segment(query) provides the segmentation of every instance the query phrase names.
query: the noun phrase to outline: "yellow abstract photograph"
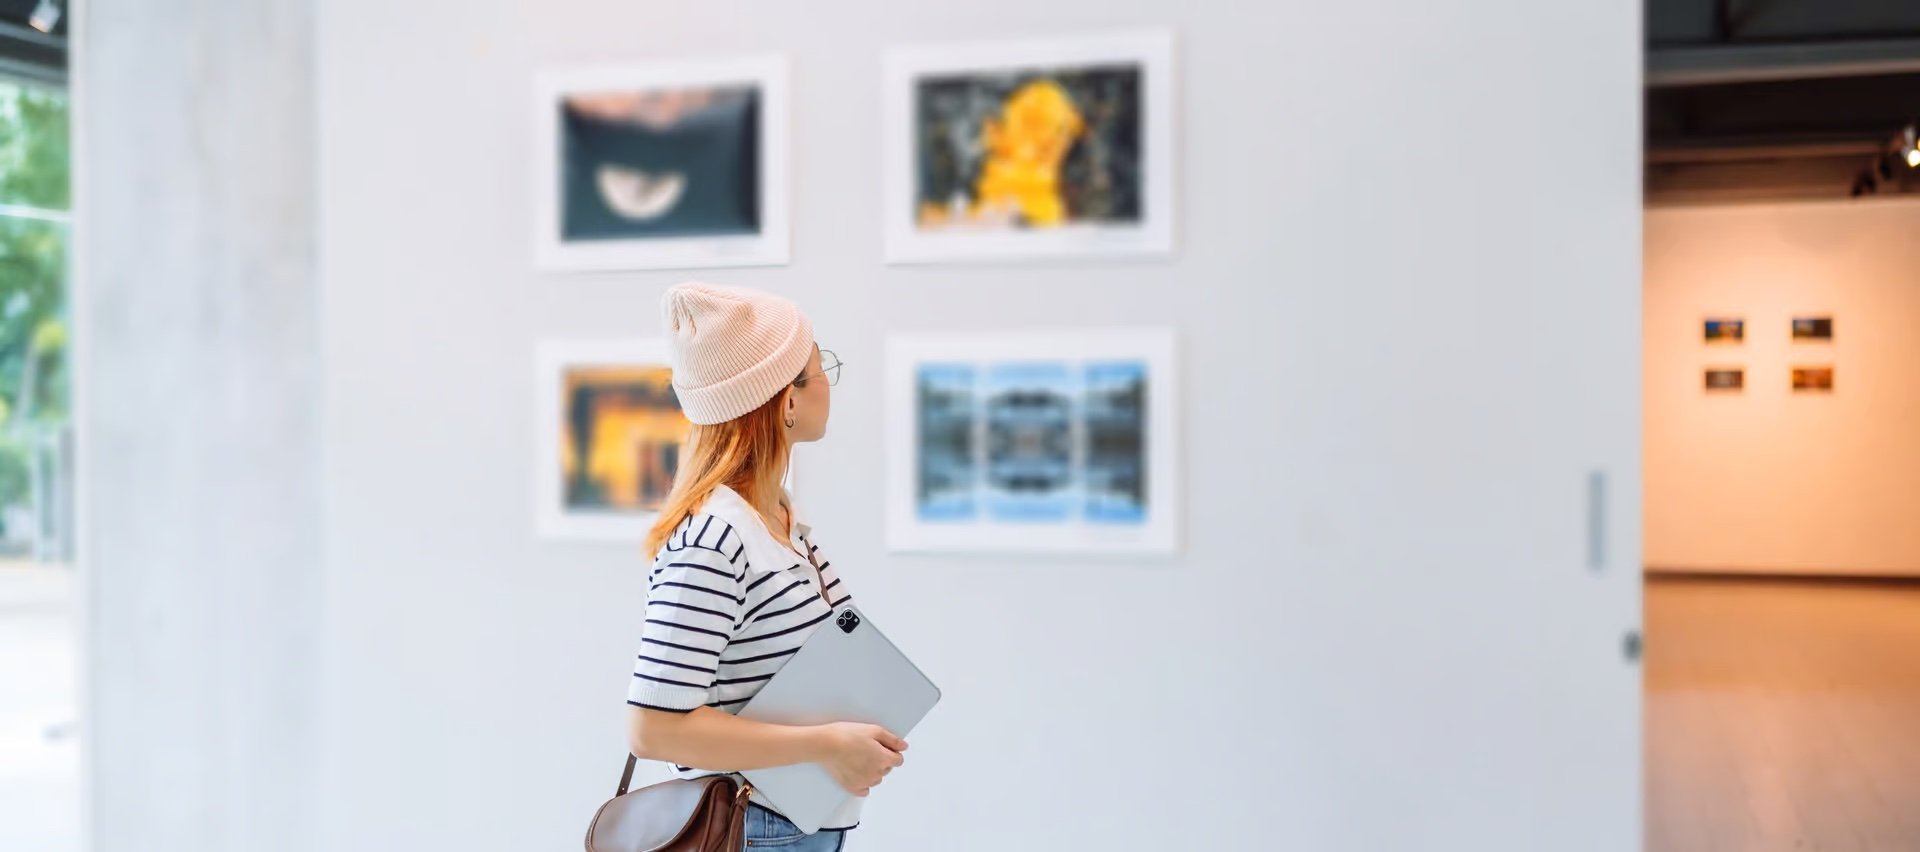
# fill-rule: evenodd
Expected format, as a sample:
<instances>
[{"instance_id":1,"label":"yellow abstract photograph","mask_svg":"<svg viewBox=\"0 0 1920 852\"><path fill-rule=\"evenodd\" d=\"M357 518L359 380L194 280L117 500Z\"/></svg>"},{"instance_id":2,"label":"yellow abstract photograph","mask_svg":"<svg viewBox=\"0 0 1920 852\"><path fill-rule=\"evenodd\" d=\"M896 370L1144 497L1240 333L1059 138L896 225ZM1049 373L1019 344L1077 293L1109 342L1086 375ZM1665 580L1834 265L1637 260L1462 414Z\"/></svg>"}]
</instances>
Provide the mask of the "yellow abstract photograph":
<instances>
[{"instance_id":1,"label":"yellow abstract photograph","mask_svg":"<svg viewBox=\"0 0 1920 852\"><path fill-rule=\"evenodd\" d=\"M656 512L672 486L680 449L689 427L672 390L670 370L664 366L617 367L579 367L567 370L564 377L562 446L560 456L566 508L570 511Z\"/></svg>"}]
</instances>

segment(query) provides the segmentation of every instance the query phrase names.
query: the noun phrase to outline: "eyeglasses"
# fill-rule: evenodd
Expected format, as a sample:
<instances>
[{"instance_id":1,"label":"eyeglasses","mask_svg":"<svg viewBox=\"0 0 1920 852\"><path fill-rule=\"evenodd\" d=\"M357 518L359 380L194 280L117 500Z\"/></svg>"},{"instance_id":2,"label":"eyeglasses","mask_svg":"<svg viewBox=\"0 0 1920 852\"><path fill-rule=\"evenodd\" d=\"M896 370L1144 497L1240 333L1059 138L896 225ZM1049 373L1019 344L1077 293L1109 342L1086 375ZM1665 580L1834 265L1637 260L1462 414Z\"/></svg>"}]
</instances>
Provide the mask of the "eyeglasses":
<instances>
[{"instance_id":1,"label":"eyeglasses","mask_svg":"<svg viewBox=\"0 0 1920 852\"><path fill-rule=\"evenodd\" d=\"M836 386L840 375L840 370L843 364L831 350L821 349L820 353L822 369L815 373L804 373L795 380L794 384L800 385L817 376L824 376L829 386Z\"/></svg>"}]
</instances>

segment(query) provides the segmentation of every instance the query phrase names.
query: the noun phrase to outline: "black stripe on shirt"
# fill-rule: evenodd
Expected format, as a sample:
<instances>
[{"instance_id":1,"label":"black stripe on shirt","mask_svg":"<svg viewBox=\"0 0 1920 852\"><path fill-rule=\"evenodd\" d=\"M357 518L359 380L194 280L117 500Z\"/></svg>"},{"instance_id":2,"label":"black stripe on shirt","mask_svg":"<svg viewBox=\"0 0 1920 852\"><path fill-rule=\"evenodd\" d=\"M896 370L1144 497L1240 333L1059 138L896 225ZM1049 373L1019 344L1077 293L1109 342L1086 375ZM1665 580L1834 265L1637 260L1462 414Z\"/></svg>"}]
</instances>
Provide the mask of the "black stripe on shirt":
<instances>
[{"instance_id":1,"label":"black stripe on shirt","mask_svg":"<svg viewBox=\"0 0 1920 852\"><path fill-rule=\"evenodd\" d=\"M745 591L750 595L753 590L776 576L778 572L769 572L748 586Z\"/></svg>"},{"instance_id":2,"label":"black stripe on shirt","mask_svg":"<svg viewBox=\"0 0 1920 852\"><path fill-rule=\"evenodd\" d=\"M772 679L773 674L752 677L724 679L716 679L712 685L716 686L763 682Z\"/></svg>"},{"instance_id":3,"label":"black stripe on shirt","mask_svg":"<svg viewBox=\"0 0 1920 852\"><path fill-rule=\"evenodd\" d=\"M717 669L708 668L680 663L645 655L638 655L638 659L657 664L698 672L710 674L717 674Z\"/></svg>"},{"instance_id":4,"label":"black stripe on shirt","mask_svg":"<svg viewBox=\"0 0 1920 852\"><path fill-rule=\"evenodd\" d=\"M632 706L650 710L653 710L678 714L686 714L691 713L693 708L671 708L642 703L628 699L626 703Z\"/></svg>"},{"instance_id":5,"label":"black stripe on shirt","mask_svg":"<svg viewBox=\"0 0 1920 852\"><path fill-rule=\"evenodd\" d=\"M785 609L777 611L764 613L756 617L750 619L747 623L756 623L760 621L788 614L805 607L809 605L813 598L809 594L808 599Z\"/></svg>"},{"instance_id":6,"label":"black stripe on shirt","mask_svg":"<svg viewBox=\"0 0 1920 852\"><path fill-rule=\"evenodd\" d=\"M833 612L827 612L805 623L781 630L757 636L736 639L730 644L735 646L774 638L785 635L814 626L832 616Z\"/></svg>"},{"instance_id":7,"label":"black stripe on shirt","mask_svg":"<svg viewBox=\"0 0 1920 852\"><path fill-rule=\"evenodd\" d=\"M737 581L739 578L728 572L715 568L697 563L683 562L672 562L667 564L664 568L672 568L677 567L698 569L731 580Z\"/></svg>"},{"instance_id":8,"label":"black stripe on shirt","mask_svg":"<svg viewBox=\"0 0 1920 852\"><path fill-rule=\"evenodd\" d=\"M700 654L717 657L721 654L721 650L708 649L678 644L649 637L642 637L642 643L649 643Z\"/></svg>"},{"instance_id":9,"label":"black stripe on shirt","mask_svg":"<svg viewBox=\"0 0 1920 852\"><path fill-rule=\"evenodd\" d=\"M656 677L644 674L635 671L632 676L644 680L667 685L685 687L697 689L705 689L709 687L703 685Z\"/></svg>"},{"instance_id":10,"label":"black stripe on shirt","mask_svg":"<svg viewBox=\"0 0 1920 852\"><path fill-rule=\"evenodd\" d=\"M672 581L663 581L652 584L651 589L658 589L664 587L675 587L698 591L723 598L744 605L746 598L734 596L721 591L700 586Z\"/></svg>"},{"instance_id":11,"label":"black stripe on shirt","mask_svg":"<svg viewBox=\"0 0 1920 852\"><path fill-rule=\"evenodd\" d=\"M663 600L650 600L646 606L666 606L705 614L729 620L733 617L730 614L687 604Z\"/></svg>"},{"instance_id":12,"label":"black stripe on shirt","mask_svg":"<svg viewBox=\"0 0 1920 852\"><path fill-rule=\"evenodd\" d=\"M714 636L725 640L731 638L728 633L690 626L674 622L648 618L644 622L665 627L701 634Z\"/></svg>"},{"instance_id":13,"label":"black stripe on shirt","mask_svg":"<svg viewBox=\"0 0 1920 852\"><path fill-rule=\"evenodd\" d=\"M756 605L742 616L742 621L752 619L754 615L771 603L793 590L802 586L811 585L811 580L800 579L794 582L779 592L769 596L760 603Z\"/></svg>"},{"instance_id":14,"label":"black stripe on shirt","mask_svg":"<svg viewBox=\"0 0 1920 852\"><path fill-rule=\"evenodd\" d=\"M800 649L796 647L784 651L733 660L720 660L723 665L741 665L788 656L795 654Z\"/></svg>"},{"instance_id":15,"label":"black stripe on shirt","mask_svg":"<svg viewBox=\"0 0 1920 852\"><path fill-rule=\"evenodd\" d=\"M700 535L690 542L686 540L686 531L682 532L679 546L674 546L671 539L663 550L667 553L676 553L691 549L703 550L717 553L727 558L730 563L737 564L740 554L746 549L744 544L730 556L718 547L705 545L700 543L715 517L707 514L707 524L702 527ZM722 536L733 528L723 522L724 530Z\"/></svg>"}]
</instances>

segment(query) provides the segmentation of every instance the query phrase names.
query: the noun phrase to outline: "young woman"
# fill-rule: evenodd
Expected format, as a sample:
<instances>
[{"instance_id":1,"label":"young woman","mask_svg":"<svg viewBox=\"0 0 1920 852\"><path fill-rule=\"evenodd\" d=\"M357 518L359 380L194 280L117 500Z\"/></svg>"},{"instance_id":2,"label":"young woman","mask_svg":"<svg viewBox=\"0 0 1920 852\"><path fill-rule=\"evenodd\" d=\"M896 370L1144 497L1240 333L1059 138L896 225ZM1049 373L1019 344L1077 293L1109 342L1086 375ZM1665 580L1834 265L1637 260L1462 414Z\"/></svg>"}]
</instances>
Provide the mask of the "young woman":
<instances>
[{"instance_id":1,"label":"young woman","mask_svg":"<svg viewBox=\"0 0 1920 852\"><path fill-rule=\"evenodd\" d=\"M645 547L654 557L640 649L629 690L630 750L638 757L669 762L683 778L812 762L820 764L855 798L810 838L756 797L745 824L748 847L775 846L794 852L840 850L867 793L902 762L907 743L878 726L848 723L795 727L741 719L735 715L849 596L781 486L793 444L823 438L840 363L816 346L808 319L789 300L749 289L683 283L669 290L664 301L675 393L692 426L671 492Z\"/></svg>"}]
</instances>

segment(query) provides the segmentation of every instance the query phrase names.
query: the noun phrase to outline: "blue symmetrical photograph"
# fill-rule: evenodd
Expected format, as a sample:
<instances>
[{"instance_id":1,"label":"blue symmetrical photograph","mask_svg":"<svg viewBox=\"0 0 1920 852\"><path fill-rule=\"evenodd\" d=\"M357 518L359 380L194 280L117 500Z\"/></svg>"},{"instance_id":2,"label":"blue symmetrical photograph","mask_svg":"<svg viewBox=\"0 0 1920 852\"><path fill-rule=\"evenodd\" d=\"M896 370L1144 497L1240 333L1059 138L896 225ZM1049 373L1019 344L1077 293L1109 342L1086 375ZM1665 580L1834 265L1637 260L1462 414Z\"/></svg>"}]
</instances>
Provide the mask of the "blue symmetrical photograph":
<instances>
[{"instance_id":1,"label":"blue symmetrical photograph","mask_svg":"<svg viewBox=\"0 0 1920 852\"><path fill-rule=\"evenodd\" d=\"M1165 555L1178 549L1178 377L1174 333L1164 329L1097 329L969 334L940 333L889 337L885 370L887 458L886 515L888 548L901 552Z\"/></svg>"},{"instance_id":2,"label":"blue symmetrical photograph","mask_svg":"<svg viewBox=\"0 0 1920 852\"><path fill-rule=\"evenodd\" d=\"M978 476L974 369L969 365L931 364L920 366L916 382L917 411L921 444L917 475L916 504L920 516L927 520L966 519L976 516Z\"/></svg>"},{"instance_id":3,"label":"blue symmetrical photograph","mask_svg":"<svg viewBox=\"0 0 1920 852\"><path fill-rule=\"evenodd\" d=\"M1145 477L1147 367L1141 362L1076 363L1060 359L976 365L939 363L920 364L916 377L918 464L915 511L922 521L1042 523L1072 522L1141 524L1147 516Z\"/></svg>"},{"instance_id":4,"label":"blue symmetrical photograph","mask_svg":"<svg viewBox=\"0 0 1920 852\"><path fill-rule=\"evenodd\" d=\"M1146 520L1147 373L1143 364L1136 362L1091 363L1086 369L1087 383L1083 418L1086 430L1085 499L1087 519L1097 522L1139 524Z\"/></svg>"}]
</instances>

